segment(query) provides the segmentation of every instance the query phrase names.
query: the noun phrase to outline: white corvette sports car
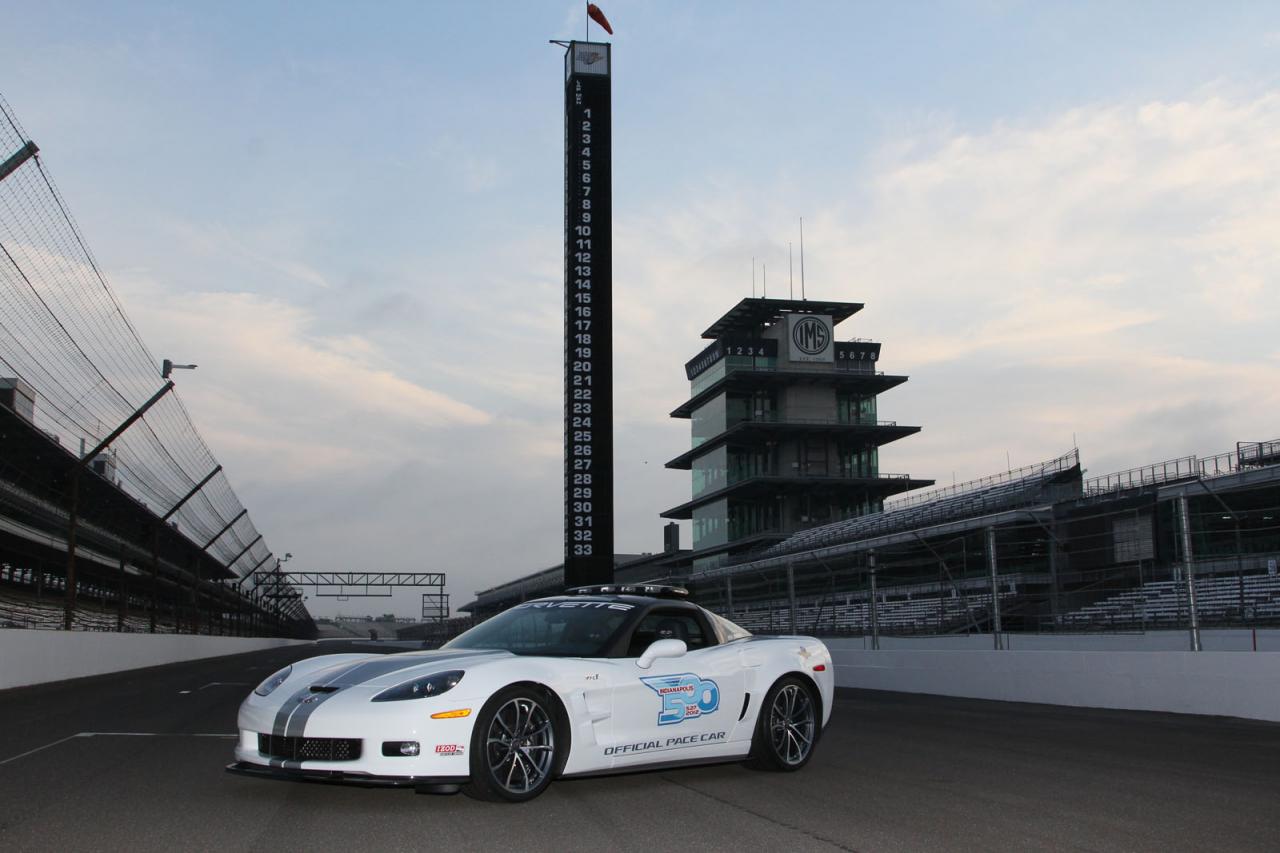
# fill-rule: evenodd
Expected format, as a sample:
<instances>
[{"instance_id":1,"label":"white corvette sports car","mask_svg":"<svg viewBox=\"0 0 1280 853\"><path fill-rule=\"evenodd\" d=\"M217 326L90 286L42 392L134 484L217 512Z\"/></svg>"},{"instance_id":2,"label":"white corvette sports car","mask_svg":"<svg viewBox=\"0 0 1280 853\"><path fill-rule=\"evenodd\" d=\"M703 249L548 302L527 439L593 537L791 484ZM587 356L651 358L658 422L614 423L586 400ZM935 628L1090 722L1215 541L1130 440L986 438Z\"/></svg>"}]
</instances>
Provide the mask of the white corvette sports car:
<instances>
[{"instance_id":1,"label":"white corvette sports car","mask_svg":"<svg viewBox=\"0 0 1280 853\"><path fill-rule=\"evenodd\" d=\"M610 585L584 588L518 605L461 634L439 650L391 654L337 654L306 659L270 676L241 704L233 772L307 780L409 786L424 790L463 790L481 799L523 801L539 795L554 778L740 760L764 769L795 771L807 763L832 710L834 678L831 656L822 641L807 637L758 637L682 598L686 591L670 587Z\"/></svg>"}]
</instances>

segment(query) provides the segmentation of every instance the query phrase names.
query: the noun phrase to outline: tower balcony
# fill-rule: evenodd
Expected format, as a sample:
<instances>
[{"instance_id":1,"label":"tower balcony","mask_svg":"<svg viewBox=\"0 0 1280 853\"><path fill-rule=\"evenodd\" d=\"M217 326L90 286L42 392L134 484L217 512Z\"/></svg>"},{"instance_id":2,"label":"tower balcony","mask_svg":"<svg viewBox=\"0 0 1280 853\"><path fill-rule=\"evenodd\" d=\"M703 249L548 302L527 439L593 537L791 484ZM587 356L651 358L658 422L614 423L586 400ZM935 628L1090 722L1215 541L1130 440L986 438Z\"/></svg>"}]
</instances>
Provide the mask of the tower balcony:
<instances>
[{"instance_id":1,"label":"tower balcony","mask_svg":"<svg viewBox=\"0 0 1280 853\"><path fill-rule=\"evenodd\" d=\"M894 421L834 418L811 418L791 416L784 412L766 412L756 414L731 424L722 432L700 442L694 447L664 464L668 469L689 470L695 458L726 443L732 443L747 446L757 446L784 438L835 436L860 440L867 445L877 447L921 431L919 426L900 425Z\"/></svg>"},{"instance_id":2,"label":"tower balcony","mask_svg":"<svg viewBox=\"0 0 1280 853\"><path fill-rule=\"evenodd\" d=\"M693 518L693 509L725 498L756 499L763 497L783 497L792 493L859 495L868 495L880 499L904 492L933 485L933 480L915 479L906 474L883 473L873 476L841 471L825 473L809 472L797 468L787 473L740 473L730 470L727 477L727 486L702 494L692 500L661 513L662 518L680 520Z\"/></svg>"},{"instance_id":3,"label":"tower balcony","mask_svg":"<svg viewBox=\"0 0 1280 853\"><path fill-rule=\"evenodd\" d=\"M797 366L778 367L761 364L752 364L727 366L725 374L719 376L709 375L705 384L696 384L693 396L670 413L673 418L691 418L694 410L724 391L756 391L810 384L869 395L876 395L906 382L909 377L902 375L890 375L865 368L860 364L832 368L828 366L808 368Z\"/></svg>"}]
</instances>

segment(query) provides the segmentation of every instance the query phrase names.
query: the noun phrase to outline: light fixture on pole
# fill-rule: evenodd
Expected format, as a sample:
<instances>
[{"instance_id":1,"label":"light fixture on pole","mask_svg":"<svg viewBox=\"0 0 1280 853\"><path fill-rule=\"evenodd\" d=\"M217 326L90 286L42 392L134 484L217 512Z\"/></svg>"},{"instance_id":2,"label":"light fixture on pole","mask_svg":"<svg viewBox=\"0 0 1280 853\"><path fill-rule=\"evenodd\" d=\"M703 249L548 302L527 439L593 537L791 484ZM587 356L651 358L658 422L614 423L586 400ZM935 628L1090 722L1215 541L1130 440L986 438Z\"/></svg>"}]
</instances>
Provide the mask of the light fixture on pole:
<instances>
[{"instance_id":1,"label":"light fixture on pole","mask_svg":"<svg viewBox=\"0 0 1280 853\"><path fill-rule=\"evenodd\" d=\"M174 369L192 370L197 368L197 364L175 364L172 360L165 358L162 362L162 378L168 379Z\"/></svg>"}]
</instances>

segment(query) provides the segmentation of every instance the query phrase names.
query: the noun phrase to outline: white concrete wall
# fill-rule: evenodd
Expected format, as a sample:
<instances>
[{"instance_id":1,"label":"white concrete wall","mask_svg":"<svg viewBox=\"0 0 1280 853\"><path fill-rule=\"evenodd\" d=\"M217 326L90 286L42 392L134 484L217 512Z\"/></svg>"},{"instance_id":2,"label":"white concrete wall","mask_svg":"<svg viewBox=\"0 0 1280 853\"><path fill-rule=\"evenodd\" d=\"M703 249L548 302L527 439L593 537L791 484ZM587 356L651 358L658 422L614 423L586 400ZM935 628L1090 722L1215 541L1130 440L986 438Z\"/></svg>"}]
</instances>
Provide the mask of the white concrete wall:
<instances>
[{"instance_id":1,"label":"white concrete wall","mask_svg":"<svg viewBox=\"0 0 1280 853\"><path fill-rule=\"evenodd\" d=\"M1002 634L1007 649L1020 650L1097 651L1189 651L1190 637L1187 630L1162 630L1156 631L1106 634L1102 633ZM1257 651L1280 651L1280 629L1204 629L1201 633L1203 651L1253 651L1255 642ZM994 648L991 634L956 635L895 637L883 636L880 642L881 649L988 650ZM870 637L826 638L829 647L870 649Z\"/></svg>"},{"instance_id":2,"label":"white concrete wall","mask_svg":"<svg viewBox=\"0 0 1280 853\"><path fill-rule=\"evenodd\" d=\"M868 651L831 641L837 686L999 700L1089 707L1230 716L1280 722L1280 652L1063 651L925 650L885 649Z\"/></svg>"},{"instance_id":3,"label":"white concrete wall","mask_svg":"<svg viewBox=\"0 0 1280 853\"><path fill-rule=\"evenodd\" d=\"M307 641L264 638L214 637L190 635L143 634L22 629L0 629L0 689L22 686L172 663L300 644Z\"/></svg>"}]
</instances>

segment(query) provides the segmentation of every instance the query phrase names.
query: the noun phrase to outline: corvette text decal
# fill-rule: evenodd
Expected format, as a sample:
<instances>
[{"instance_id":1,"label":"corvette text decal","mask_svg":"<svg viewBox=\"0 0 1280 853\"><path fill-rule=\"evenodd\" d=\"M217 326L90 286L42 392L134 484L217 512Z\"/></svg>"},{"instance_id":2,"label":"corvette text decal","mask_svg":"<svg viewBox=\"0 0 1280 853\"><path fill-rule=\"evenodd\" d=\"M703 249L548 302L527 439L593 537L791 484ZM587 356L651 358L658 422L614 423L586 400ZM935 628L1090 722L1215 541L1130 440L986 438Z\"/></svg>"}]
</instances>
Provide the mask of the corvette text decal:
<instances>
[{"instance_id":1,"label":"corvette text decal","mask_svg":"<svg viewBox=\"0 0 1280 853\"><path fill-rule=\"evenodd\" d=\"M719 690L715 682L692 673L647 677L639 679L661 698L661 707L658 716L658 725L677 724L686 720L715 712L719 705Z\"/></svg>"},{"instance_id":2,"label":"corvette text decal","mask_svg":"<svg viewBox=\"0 0 1280 853\"><path fill-rule=\"evenodd\" d=\"M634 605L616 602L604 601L534 601L517 605L510 609L604 609L626 611L634 609Z\"/></svg>"}]
</instances>

